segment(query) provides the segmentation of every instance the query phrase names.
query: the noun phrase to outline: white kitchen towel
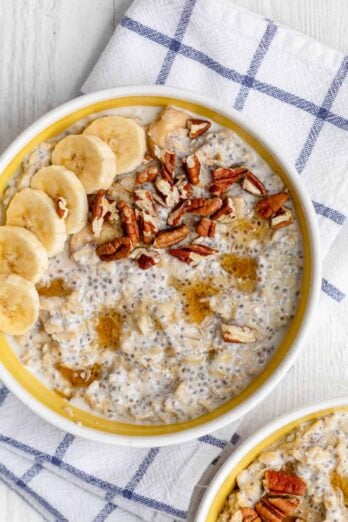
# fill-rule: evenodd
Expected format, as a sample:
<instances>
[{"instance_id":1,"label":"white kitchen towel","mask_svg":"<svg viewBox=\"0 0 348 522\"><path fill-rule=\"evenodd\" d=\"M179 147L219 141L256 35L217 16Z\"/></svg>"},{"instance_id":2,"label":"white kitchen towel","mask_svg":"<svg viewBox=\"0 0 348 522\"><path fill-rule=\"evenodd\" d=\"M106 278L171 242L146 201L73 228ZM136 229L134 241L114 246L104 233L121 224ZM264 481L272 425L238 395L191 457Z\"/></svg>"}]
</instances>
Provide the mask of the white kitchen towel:
<instances>
[{"instance_id":1,"label":"white kitchen towel","mask_svg":"<svg viewBox=\"0 0 348 522\"><path fill-rule=\"evenodd\" d=\"M120 85L155 83L189 88L217 98L241 111L264 131L295 166L307 186L318 216L324 261L323 293L315 335L320 335L320 329L325 327L324 315L335 329L335 309L343 298L348 279L344 269L344 252L348 252L344 239L338 238L333 248L329 246L341 229L348 211L348 58L304 36L261 17L240 9L222 0L135 0L82 89L87 92ZM188 443L161 449L127 449L88 442L64 433L48 425L28 410L4 388L0 389L0 477L29 501L49 520L66 520L70 522L135 521L162 521L187 518L191 494L195 485L211 462L210 473L219 466L225 455L232 451L238 439L235 425L213 434Z\"/></svg>"}]
</instances>

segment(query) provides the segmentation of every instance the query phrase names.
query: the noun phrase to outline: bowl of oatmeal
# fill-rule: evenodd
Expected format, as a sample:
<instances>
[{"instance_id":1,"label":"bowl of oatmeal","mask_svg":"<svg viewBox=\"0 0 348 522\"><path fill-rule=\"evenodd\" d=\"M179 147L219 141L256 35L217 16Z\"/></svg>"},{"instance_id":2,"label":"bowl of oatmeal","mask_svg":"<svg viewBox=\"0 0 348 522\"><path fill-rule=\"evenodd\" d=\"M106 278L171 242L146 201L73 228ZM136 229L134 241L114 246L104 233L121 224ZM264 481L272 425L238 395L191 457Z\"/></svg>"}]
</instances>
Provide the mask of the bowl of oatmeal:
<instances>
[{"instance_id":1,"label":"bowl of oatmeal","mask_svg":"<svg viewBox=\"0 0 348 522\"><path fill-rule=\"evenodd\" d=\"M348 520L348 401L346 397L328 401L289 413L265 426L246 441L228 458L215 477L205 495L195 518L197 522L279 522L283 521L330 522L344 522Z\"/></svg>"},{"instance_id":2,"label":"bowl of oatmeal","mask_svg":"<svg viewBox=\"0 0 348 522\"><path fill-rule=\"evenodd\" d=\"M50 112L24 132L3 154L0 164L0 194L2 219L0 229L0 378L22 400L45 419L70 432L104 442L135 445L160 445L183 441L213 431L239 417L261 400L279 381L294 361L307 329L320 286L320 270L316 224L313 207L297 174L282 161L281 154L235 111L196 93L163 87L132 87L114 89L81 97Z\"/></svg>"}]
</instances>

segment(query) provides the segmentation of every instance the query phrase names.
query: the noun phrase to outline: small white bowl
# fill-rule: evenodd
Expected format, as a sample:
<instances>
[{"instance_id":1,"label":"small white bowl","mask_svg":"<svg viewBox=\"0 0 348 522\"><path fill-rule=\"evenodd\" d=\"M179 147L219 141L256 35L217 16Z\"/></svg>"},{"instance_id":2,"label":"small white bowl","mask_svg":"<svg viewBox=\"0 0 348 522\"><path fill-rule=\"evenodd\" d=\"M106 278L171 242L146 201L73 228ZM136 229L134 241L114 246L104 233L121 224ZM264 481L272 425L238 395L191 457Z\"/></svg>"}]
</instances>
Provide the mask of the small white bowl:
<instances>
[{"instance_id":1,"label":"small white bowl","mask_svg":"<svg viewBox=\"0 0 348 522\"><path fill-rule=\"evenodd\" d=\"M222 466L214 478L207 490L201 502L195 517L195 522L216 522L227 498L234 488L236 476L252 462L263 450L271 445L304 422L316 419L337 411L348 411L348 395L347 397L337 398L301 408L288 413L267 424L246 440L226 461Z\"/></svg>"},{"instance_id":2,"label":"small white bowl","mask_svg":"<svg viewBox=\"0 0 348 522\"><path fill-rule=\"evenodd\" d=\"M161 446L183 442L219 429L245 414L265 397L280 381L292 365L298 353L313 314L321 283L321 269L317 223L312 204L297 172L285 162L280 151L276 150L263 136L263 132L257 129L239 113L210 98L190 91L160 86L136 86L111 89L79 97L53 110L41 118L20 135L0 157L0 195L24 158L40 142L54 137L78 120L94 113L121 106L142 105L158 106L175 105L206 117L235 131L259 153L279 175L289 189L301 229L304 247L304 269L301 296L295 317L286 335L266 368L241 394L211 412L189 421L168 425L136 425L107 420L72 406L67 401L45 386L27 369L20 362L16 354L16 342L7 336L0 335L0 378L9 389L32 410L49 422L76 435L102 442L131 446Z\"/></svg>"}]
</instances>

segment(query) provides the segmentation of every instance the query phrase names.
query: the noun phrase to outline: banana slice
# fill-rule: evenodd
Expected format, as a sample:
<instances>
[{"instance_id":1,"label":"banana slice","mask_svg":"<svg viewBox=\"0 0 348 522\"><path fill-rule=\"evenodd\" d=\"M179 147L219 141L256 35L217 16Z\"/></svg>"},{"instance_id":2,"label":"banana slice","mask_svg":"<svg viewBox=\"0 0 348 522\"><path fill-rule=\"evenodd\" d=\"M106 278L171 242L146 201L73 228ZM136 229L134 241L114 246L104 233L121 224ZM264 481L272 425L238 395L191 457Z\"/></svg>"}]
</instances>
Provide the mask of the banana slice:
<instances>
[{"instance_id":1,"label":"banana slice","mask_svg":"<svg viewBox=\"0 0 348 522\"><path fill-rule=\"evenodd\" d=\"M102 189L108 189L112 183L116 173L116 157L110 147L99 138L95 136L82 135L69 135L62 139L55 147L52 154L52 163L55 165L62 165L76 174L84 187L88 195Z\"/></svg>"},{"instance_id":2,"label":"banana slice","mask_svg":"<svg viewBox=\"0 0 348 522\"><path fill-rule=\"evenodd\" d=\"M5 275L16 274L33 283L38 282L48 267L48 260L47 251L34 234L25 228L5 225L0 227L0 274Z\"/></svg>"},{"instance_id":3,"label":"banana slice","mask_svg":"<svg viewBox=\"0 0 348 522\"><path fill-rule=\"evenodd\" d=\"M66 201L66 205L68 212L65 220L66 230L68 234L78 233L86 224L88 208L87 198L85 190L81 182L78 178L75 173L59 165L53 165L39 170L31 179L31 188L35 189L39 189L43 191L54 200L61 198Z\"/></svg>"},{"instance_id":4,"label":"banana slice","mask_svg":"<svg viewBox=\"0 0 348 522\"><path fill-rule=\"evenodd\" d=\"M95 120L84 130L84 134L97 136L108 144L116 155L117 163L117 174L121 174L132 171L141 163L146 152L146 140L144 128L132 119L119 116L107 116Z\"/></svg>"},{"instance_id":5,"label":"banana slice","mask_svg":"<svg viewBox=\"0 0 348 522\"><path fill-rule=\"evenodd\" d=\"M0 330L11 335L23 335L34 325L38 318L39 312L39 298L38 293L34 285L25 279L15 274L7 275L0 275Z\"/></svg>"},{"instance_id":6,"label":"banana slice","mask_svg":"<svg viewBox=\"0 0 348 522\"><path fill-rule=\"evenodd\" d=\"M49 257L61 252L64 248L64 244L67 238L66 229L64 220L59 218L53 200L46 194L43 191L26 188L15 194L11 201L7 210L7 225L12 225L26 228L36 235L46 249Z\"/></svg>"}]
</instances>

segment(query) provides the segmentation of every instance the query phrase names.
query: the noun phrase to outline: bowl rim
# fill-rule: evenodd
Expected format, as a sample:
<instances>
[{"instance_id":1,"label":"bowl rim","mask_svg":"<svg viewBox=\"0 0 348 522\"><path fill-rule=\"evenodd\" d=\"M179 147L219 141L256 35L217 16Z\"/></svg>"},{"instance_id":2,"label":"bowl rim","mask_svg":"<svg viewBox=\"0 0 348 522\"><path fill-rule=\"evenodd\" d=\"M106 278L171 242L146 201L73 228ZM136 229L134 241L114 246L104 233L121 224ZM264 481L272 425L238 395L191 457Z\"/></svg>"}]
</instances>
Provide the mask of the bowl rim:
<instances>
[{"instance_id":1,"label":"bowl rim","mask_svg":"<svg viewBox=\"0 0 348 522\"><path fill-rule=\"evenodd\" d=\"M314 403L294 409L280 416L264 425L251 435L229 456L211 481L200 503L195 515L194 522L212 522L212 519L208 518L209 512L222 486L243 458L247 456L257 446L265 441L265 439L292 423L296 423L296 426L291 426L285 431L288 433L301 423L307 421L306 417L310 416L315 418L321 415L325 416L335 410L339 411L341 408L348 409L348 396L341 396L336 398ZM285 434L280 434L280 439Z\"/></svg>"},{"instance_id":2,"label":"bowl rim","mask_svg":"<svg viewBox=\"0 0 348 522\"><path fill-rule=\"evenodd\" d=\"M243 416L265 398L268 393L278 384L293 364L302 344L310 322L320 290L321 276L321 265L319 251L319 237L316 217L312 203L298 174L292 166L287 163L269 140L257 126L234 109L225 107L222 103L207 96L189 90L164 86L140 86L118 87L88 94L75 98L61 105L42 116L19 135L2 154L0 160L0 173L5 168L30 140L60 119L78 110L100 102L118 98L144 96L169 97L200 105L222 115L244 129L266 149L286 173L296 189L299 204L304 214L310 242L311 274L307 303L298 331L291 346L281 361L264 382L243 401L235 407L215 418L195 426L172 433L166 433L158 435L128 435L109 433L80 425L73 421L63 417L46 406L24 389L0 361L0 377L3 382L23 403L48 422L75 435L101 442L136 447L164 446L188 441L219 429Z\"/></svg>"}]
</instances>

